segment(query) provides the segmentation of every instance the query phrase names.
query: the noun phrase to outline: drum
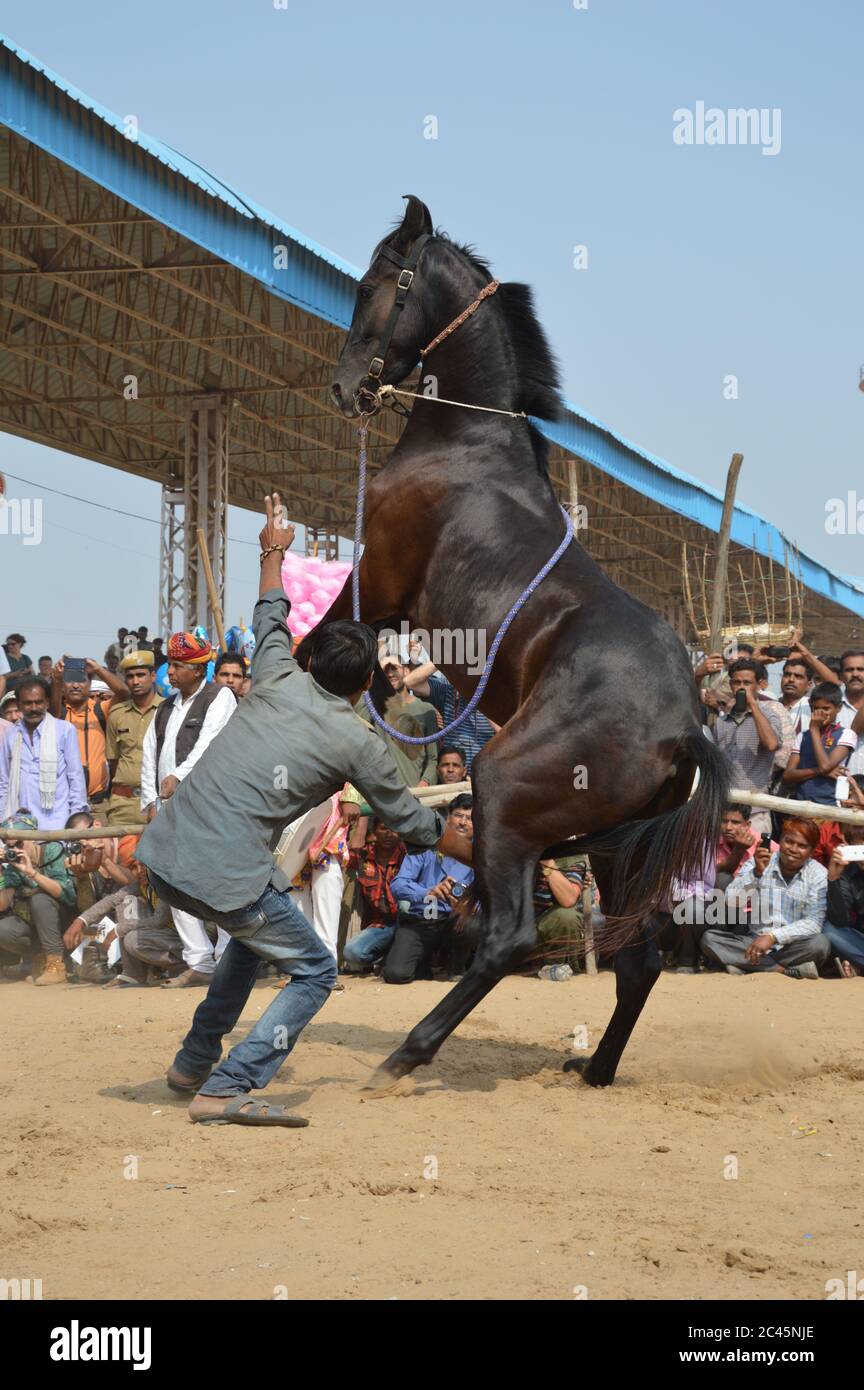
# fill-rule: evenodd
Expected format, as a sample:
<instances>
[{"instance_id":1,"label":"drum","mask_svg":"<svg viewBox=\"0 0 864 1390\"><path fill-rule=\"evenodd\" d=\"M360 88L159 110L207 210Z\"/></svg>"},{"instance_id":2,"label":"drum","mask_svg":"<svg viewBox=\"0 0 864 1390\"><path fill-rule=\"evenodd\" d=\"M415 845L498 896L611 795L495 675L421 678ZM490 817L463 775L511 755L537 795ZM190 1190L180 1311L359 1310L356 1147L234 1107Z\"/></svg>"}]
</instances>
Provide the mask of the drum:
<instances>
[{"instance_id":1,"label":"drum","mask_svg":"<svg viewBox=\"0 0 864 1390\"><path fill-rule=\"evenodd\" d=\"M286 827L274 854L274 861L289 879L293 879L307 863L309 847L330 816L331 808L330 799L313 808Z\"/></svg>"}]
</instances>

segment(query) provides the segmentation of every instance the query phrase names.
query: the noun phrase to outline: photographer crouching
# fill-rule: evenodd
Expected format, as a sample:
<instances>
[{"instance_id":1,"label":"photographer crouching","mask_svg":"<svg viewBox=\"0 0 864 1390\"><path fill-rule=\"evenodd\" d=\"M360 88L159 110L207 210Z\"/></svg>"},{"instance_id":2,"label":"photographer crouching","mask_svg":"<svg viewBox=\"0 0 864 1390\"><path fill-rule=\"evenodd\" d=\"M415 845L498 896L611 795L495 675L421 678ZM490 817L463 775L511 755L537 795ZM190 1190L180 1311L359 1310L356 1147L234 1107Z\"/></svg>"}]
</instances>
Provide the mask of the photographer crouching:
<instances>
[{"instance_id":1,"label":"photographer crouching","mask_svg":"<svg viewBox=\"0 0 864 1390\"><path fill-rule=\"evenodd\" d=\"M66 847L60 843L5 839L0 842L0 963L5 976L10 967L20 975L20 962L30 960L33 982L40 986L66 983L63 934L76 909L76 884L66 862ZM2 830L38 830L36 818L23 811L1 822Z\"/></svg>"}]
</instances>

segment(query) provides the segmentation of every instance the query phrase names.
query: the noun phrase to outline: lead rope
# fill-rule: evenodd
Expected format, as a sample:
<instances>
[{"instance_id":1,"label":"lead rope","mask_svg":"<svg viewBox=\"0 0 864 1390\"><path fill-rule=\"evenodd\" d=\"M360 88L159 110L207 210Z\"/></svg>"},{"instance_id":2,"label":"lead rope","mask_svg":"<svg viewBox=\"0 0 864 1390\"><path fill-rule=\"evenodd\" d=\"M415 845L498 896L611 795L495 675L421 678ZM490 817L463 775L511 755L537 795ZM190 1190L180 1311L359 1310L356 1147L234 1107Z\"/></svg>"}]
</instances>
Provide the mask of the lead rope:
<instances>
[{"instance_id":1,"label":"lead rope","mask_svg":"<svg viewBox=\"0 0 864 1390\"><path fill-rule=\"evenodd\" d=\"M401 742L414 745L426 745L442 739L460 725L476 708L487 685L498 650L511 624L535 590L561 558L573 537L573 522L568 512L562 507L566 525L564 537L553 554L515 602L499 627L489 651L477 688L462 713L442 730L427 736L411 736L401 733L387 723L375 708L368 690L364 695L366 708L374 724ZM366 444L368 417L363 415L358 429L359 449L358 461L359 476L353 552L352 583L352 613L355 621L360 621L359 580L360 551L365 505L367 455Z\"/></svg>"}]
</instances>

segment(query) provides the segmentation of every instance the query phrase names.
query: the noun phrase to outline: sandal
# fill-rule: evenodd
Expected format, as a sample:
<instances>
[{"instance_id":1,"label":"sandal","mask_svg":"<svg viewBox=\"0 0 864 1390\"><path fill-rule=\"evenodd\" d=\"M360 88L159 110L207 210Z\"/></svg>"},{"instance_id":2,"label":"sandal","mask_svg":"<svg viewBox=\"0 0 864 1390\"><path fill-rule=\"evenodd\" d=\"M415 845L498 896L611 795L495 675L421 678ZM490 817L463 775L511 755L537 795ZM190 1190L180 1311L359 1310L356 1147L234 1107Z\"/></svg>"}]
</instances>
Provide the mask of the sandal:
<instances>
[{"instance_id":1,"label":"sandal","mask_svg":"<svg viewBox=\"0 0 864 1390\"><path fill-rule=\"evenodd\" d=\"M251 1101L247 1095L240 1095L231 1100L221 1115L192 1118L192 1123L207 1125L233 1124L266 1127L306 1127L309 1123L307 1118L286 1111L284 1106L271 1104L265 1101Z\"/></svg>"}]
</instances>

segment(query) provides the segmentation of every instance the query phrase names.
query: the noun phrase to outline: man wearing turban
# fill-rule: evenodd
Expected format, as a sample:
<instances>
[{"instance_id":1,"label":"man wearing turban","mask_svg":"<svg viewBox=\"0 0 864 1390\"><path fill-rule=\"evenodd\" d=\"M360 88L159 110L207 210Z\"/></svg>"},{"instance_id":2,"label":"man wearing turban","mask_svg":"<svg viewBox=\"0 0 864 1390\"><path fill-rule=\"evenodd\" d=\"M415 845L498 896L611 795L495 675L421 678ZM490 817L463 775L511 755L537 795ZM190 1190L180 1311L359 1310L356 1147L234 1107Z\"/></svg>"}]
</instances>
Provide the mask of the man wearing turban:
<instances>
[{"instance_id":1,"label":"man wearing turban","mask_svg":"<svg viewBox=\"0 0 864 1390\"><path fill-rule=\"evenodd\" d=\"M207 680L207 666L213 654L210 641L198 632L182 631L171 635L168 642L168 681L176 693L159 705L144 737L141 771L141 807L146 820L152 820L163 803L169 800L234 712L237 704L230 690ZM183 943L183 954L186 970L167 983L166 989L209 984L218 959L228 940L227 934L219 928L215 950L200 917L174 906L173 913L175 927Z\"/></svg>"}]
</instances>

